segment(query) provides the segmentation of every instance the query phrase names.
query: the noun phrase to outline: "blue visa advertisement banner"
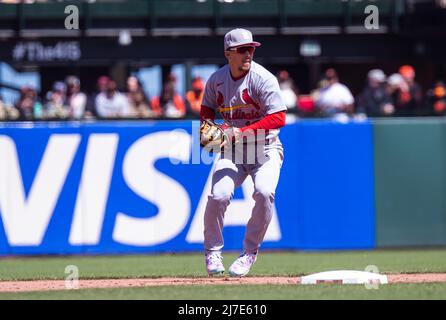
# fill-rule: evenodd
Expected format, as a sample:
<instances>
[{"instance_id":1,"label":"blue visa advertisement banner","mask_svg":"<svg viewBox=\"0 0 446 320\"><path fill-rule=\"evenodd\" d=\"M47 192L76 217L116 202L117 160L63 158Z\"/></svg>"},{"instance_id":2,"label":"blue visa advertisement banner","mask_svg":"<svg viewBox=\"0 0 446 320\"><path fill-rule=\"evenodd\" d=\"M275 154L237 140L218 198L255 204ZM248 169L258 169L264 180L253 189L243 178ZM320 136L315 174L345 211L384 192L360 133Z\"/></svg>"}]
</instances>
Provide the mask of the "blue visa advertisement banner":
<instances>
[{"instance_id":1,"label":"blue visa advertisement banner","mask_svg":"<svg viewBox=\"0 0 446 320\"><path fill-rule=\"evenodd\" d=\"M0 123L0 255L29 254L110 254L196 251L203 251L203 225L204 211L211 188L211 176L215 157L200 149L197 136L199 123L195 121L149 121L143 122L51 123ZM280 137L284 147L284 160L277 190L273 217L261 248L292 250L369 249L375 246L372 125L368 122L342 124L323 120L308 120L289 124L281 130ZM249 176L236 192L226 213L224 230L225 250L241 250L245 227L254 204L252 180Z\"/></svg>"}]
</instances>

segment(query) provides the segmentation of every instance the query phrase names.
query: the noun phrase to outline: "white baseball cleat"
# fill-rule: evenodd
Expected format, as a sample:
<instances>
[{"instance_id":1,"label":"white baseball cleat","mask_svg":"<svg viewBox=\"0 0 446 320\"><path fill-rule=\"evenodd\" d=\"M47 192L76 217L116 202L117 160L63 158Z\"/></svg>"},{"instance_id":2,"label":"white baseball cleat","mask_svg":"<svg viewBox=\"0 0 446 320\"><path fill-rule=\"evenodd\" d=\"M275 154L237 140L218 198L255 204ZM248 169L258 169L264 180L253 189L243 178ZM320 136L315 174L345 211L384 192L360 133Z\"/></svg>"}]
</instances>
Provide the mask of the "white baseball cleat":
<instances>
[{"instance_id":1,"label":"white baseball cleat","mask_svg":"<svg viewBox=\"0 0 446 320\"><path fill-rule=\"evenodd\" d=\"M240 255L230 267L229 272L231 276L239 277L243 277L249 273L250 269L255 262L257 258L257 253L245 253L245 252Z\"/></svg>"},{"instance_id":2,"label":"white baseball cleat","mask_svg":"<svg viewBox=\"0 0 446 320\"><path fill-rule=\"evenodd\" d=\"M223 258L221 254L221 252L215 251L204 254L206 255L205 256L206 270L208 274L208 275L212 276L217 275L221 275L226 271L222 262Z\"/></svg>"}]
</instances>

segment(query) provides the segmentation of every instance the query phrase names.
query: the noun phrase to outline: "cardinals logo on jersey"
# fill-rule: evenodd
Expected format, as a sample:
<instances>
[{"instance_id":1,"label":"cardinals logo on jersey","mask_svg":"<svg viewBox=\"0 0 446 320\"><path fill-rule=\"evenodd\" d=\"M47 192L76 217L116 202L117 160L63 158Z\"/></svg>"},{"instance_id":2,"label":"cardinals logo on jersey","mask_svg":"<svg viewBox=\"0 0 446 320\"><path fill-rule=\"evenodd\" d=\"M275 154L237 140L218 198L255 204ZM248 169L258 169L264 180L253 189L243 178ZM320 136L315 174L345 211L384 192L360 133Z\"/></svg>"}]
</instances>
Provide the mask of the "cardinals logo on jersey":
<instances>
[{"instance_id":1,"label":"cardinals logo on jersey","mask_svg":"<svg viewBox=\"0 0 446 320\"><path fill-rule=\"evenodd\" d=\"M248 92L248 89L245 88L242 92L242 97L243 101L247 104L249 104L253 106L258 110L260 109L260 106L256 103L254 101L250 96Z\"/></svg>"},{"instance_id":2,"label":"cardinals logo on jersey","mask_svg":"<svg viewBox=\"0 0 446 320\"><path fill-rule=\"evenodd\" d=\"M258 120L261 116L260 110L260 106L256 103L254 101L250 96L247 89L243 89L241 98L245 104L225 107L224 102L224 96L219 90L217 96L217 100L216 100L218 108L224 119L228 121L237 119L252 120ZM249 110L249 106L250 107L256 108L254 109ZM245 108L248 108L246 111L241 111Z\"/></svg>"}]
</instances>

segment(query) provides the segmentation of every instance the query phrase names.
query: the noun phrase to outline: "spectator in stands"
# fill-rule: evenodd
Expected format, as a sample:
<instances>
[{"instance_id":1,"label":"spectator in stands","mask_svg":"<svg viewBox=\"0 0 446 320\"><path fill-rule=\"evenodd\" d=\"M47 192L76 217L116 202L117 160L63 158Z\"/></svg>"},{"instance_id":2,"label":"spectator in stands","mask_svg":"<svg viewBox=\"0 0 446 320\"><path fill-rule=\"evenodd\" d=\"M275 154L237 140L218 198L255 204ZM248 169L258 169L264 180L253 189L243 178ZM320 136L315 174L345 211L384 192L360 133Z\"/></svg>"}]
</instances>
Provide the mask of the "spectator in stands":
<instances>
[{"instance_id":1,"label":"spectator in stands","mask_svg":"<svg viewBox=\"0 0 446 320\"><path fill-rule=\"evenodd\" d=\"M387 91L391 98L392 104L394 106L394 110L393 114L396 116L405 116L409 115L409 111L406 108L408 102L410 98L409 87L407 83L401 75L400 73L395 73L388 77L387 86Z\"/></svg>"},{"instance_id":2,"label":"spectator in stands","mask_svg":"<svg viewBox=\"0 0 446 320\"><path fill-rule=\"evenodd\" d=\"M15 120L19 118L19 113L17 109L14 106L10 105L3 101L3 100L0 94L0 121L5 120Z\"/></svg>"},{"instance_id":3,"label":"spectator in stands","mask_svg":"<svg viewBox=\"0 0 446 320\"><path fill-rule=\"evenodd\" d=\"M175 89L176 79L174 75L170 74L166 82L164 82L162 90L160 97L155 97L152 101L152 105L155 110L160 113L164 116L170 118L180 118L185 116L186 110L185 104L182 97L177 93Z\"/></svg>"},{"instance_id":4,"label":"spectator in stands","mask_svg":"<svg viewBox=\"0 0 446 320\"><path fill-rule=\"evenodd\" d=\"M423 99L422 90L420 86L415 81L415 71L413 67L409 65L404 65L400 67L399 72L407 84L408 86L408 90L404 92L400 100L400 110L407 115L421 115L423 112Z\"/></svg>"},{"instance_id":5,"label":"spectator in stands","mask_svg":"<svg viewBox=\"0 0 446 320\"><path fill-rule=\"evenodd\" d=\"M135 76L130 76L127 80L127 96L130 109L130 116L137 118L150 118L160 116L157 114L152 110L150 99L146 95L142 87L142 85L138 78L134 77Z\"/></svg>"},{"instance_id":6,"label":"spectator in stands","mask_svg":"<svg viewBox=\"0 0 446 320\"><path fill-rule=\"evenodd\" d=\"M56 81L53 85L52 90L47 93L46 97L47 101L44 107L44 113L43 117L49 119L64 119L68 118L69 114L68 108L66 104L66 87L65 83L60 81Z\"/></svg>"},{"instance_id":7,"label":"spectator in stands","mask_svg":"<svg viewBox=\"0 0 446 320\"><path fill-rule=\"evenodd\" d=\"M116 82L113 80L109 80L107 83L107 87L105 92L100 92L96 98L96 109L97 113L100 118L108 118L129 117L130 115L129 106L128 101L126 96L118 91Z\"/></svg>"},{"instance_id":8,"label":"spectator in stands","mask_svg":"<svg viewBox=\"0 0 446 320\"><path fill-rule=\"evenodd\" d=\"M96 99L99 94L103 92L106 92L108 83L110 80L110 78L106 76L102 76L97 79L96 88L96 92L88 96L86 108L84 115L85 118L93 118L98 117L98 114L96 108Z\"/></svg>"},{"instance_id":9,"label":"spectator in stands","mask_svg":"<svg viewBox=\"0 0 446 320\"><path fill-rule=\"evenodd\" d=\"M97 83L97 94L108 91L107 90L108 84L111 79L107 76L102 76L98 78Z\"/></svg>"},{"instance_id":10,"label":"spectator in stands","mask_svg":"<svg viewBox=\"0 0 446 320\"><path fill-rule=\"evenodd\" d=\"M332 68L330 68L325 71L324 78L326 86L321 89L316 100L316 106L324 116L332 117L339 120L343 120L348 119L348 115L353 114L353 109L354 99L349 89L344 85L339 82L337 72Z\"/></svg>"},{"instance_id":11,"label":"spectator in stands","mask_svg":"<svg viewBox=\"0 0 446 320\"><path fill-rule=\"evenodd\" d=\"M314 101L318 101L320 97L321 92L328 86L328 83L324 76L318 83L316 88L310 92L310 94Z\"/></svg>"},{"instance_id":12,"label":"spectator in stands","mask_svg":"<svg viewBox=\"0 0 446 320\"><path fill-rule=\"evenodd\" d=\"M288 71L284 70L280 70L277 76L283 99L289 111L295 111L298 106L298 92L297 88L294 83L294 81L289 75Z\"/></svg>"},{"instance_id":13,"label":"spectator in stands","mask_svg":"<svg viewBox=\"0 0 446 320\"><path fill-rule=\"evenodd\" d=\"M0 96L0 121L8 119L8 117L6 111L6 105L3 101L1 95Z\"/></svg>"},{"instance_id":14,"label":"spectator in stands","mask_svg":"<svg viewBox=\"0 0 446 320\"><path fill-rule=\"evenodd\" d=\"M199 118L200 114L201 107L201 103L203 98L205 85L203 80L199 77L195 77L192 82L192 89L187 92L186 95L186 99L187 109L188 113L194 117Z\"/></svg>"},{"instance_id":15,"label":"spectator in stands","mask_svg":"<svg viewBox=\"0 0 446 320\"><path fill-rule=\"evenodd\" d=\"M68 76L65 81L67 88L67 97L66 99L70 118L78 120L84 118L87 102L87 97L84 93L80 91L81 86L80 79L75 76Z\"/></svg>"},{"instance_id":16,"label":"spectator in stands","mask_svg":"<svg viewBox=\"0 0 446 320\"><path fill-rule=\"evenodd\" d=\"M434 87L430 89L427 93L427 102L431 110L431 114L436 115L440 115L442 116L446 114L446 86L444 82L442 81L437 81L434 86Z\"/></svg>"},{"instance_id":17,"label":"spectator in stands","mask_svg":"<svg viewBox=\"0 0 446 320\"><path fill-rule=\"evenodd\" d=\"M367 79L367 84L363 90L358 97L357 104L356 113L364 113L370 117L377 117L382 116L389 115L393 114L394 110L391 99L386 87L386 76L382 70L378 69L373 69L368 72Z\"/></svg>"},{"instance_id":18,"label":"spectator in stands","mask_svg":"<svg viewBox=\"0 0 446 320\"><path fill-rule=\"evenodd\" d=\"M7 120L9 118L7 114L6 108L6 104L3 101L1 95L0 96L0 121L5 120Z\"/></svg>"},{"instance_id":19,"label":"spectator in stands","mask_svg":"<svg viewBox=\"0 0 446 320\"><path fill-rule=\"evenodd\" d=\"M37 93L33 88L25 86L21 88L20 97L16 104L16 108L18 109L19 113L19 120L23 120L30 121L36 119L43 119L43 107L41 103L38 98Z\"/></svg>"}]
</instances>

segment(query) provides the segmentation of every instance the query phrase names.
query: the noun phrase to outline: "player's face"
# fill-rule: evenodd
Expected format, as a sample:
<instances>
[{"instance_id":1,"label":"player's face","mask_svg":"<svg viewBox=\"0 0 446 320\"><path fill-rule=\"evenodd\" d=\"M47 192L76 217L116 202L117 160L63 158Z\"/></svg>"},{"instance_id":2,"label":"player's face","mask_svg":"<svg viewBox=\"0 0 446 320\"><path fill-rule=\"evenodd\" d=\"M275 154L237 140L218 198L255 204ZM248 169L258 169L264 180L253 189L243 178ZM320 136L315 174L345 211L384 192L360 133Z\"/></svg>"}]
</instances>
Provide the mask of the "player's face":
<instances>
[{"instance_id":1,"label":"player's face","mask_svg":"<svg viewBox=\"0 0 446 320\"><path fill-rule=\"evenodd\" d=\"M243 47L232 48L226 51L228 52L226 56L230 65L236 68L241 72L245 72L249 70L253 56L254 55L255 47L251 46L241 46Z\"/></svg>"}]
</instances>

